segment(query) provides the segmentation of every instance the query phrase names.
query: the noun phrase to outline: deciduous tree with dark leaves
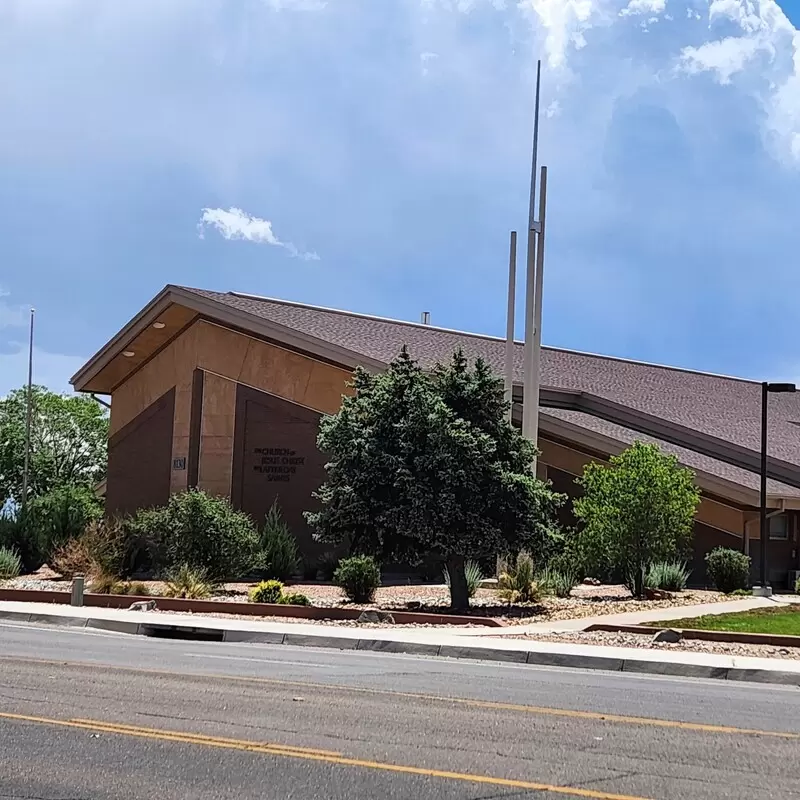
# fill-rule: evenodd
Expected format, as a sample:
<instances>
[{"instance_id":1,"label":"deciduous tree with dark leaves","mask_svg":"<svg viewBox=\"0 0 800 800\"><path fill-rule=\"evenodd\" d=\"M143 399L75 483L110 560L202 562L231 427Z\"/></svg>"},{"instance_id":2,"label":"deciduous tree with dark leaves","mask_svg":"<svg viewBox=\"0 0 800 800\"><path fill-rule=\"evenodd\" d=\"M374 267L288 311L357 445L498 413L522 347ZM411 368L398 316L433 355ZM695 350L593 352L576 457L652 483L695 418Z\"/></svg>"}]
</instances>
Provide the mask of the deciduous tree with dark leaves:
<instances>
[{"instance_id":1,"label":"deciduous tree with dark leaves","mask_svg":"<svg viewBox=\"0 0 800 800\"><path fill-rule=\"evenodd\" d=\"M348 540L353 550L375 554L383 560L414 562L433 554L446 562L450 578L452 607L459 610L469 605L464 565L468 559L483 559L524 549L542 557L557 537L555 511L562 498L533 475L534 446L508 425L502 383L480 359L471 367L461 351L457 351L449 364L436 366L432 372L424 372L404 348L384 373L373 375L358 369L352 383L353 395L345 398L338 414L322 419L318 445L329 458L326 483L316 493L321 509L307 514L319 540L335 544Z\"/></svg>"}]
</instances>

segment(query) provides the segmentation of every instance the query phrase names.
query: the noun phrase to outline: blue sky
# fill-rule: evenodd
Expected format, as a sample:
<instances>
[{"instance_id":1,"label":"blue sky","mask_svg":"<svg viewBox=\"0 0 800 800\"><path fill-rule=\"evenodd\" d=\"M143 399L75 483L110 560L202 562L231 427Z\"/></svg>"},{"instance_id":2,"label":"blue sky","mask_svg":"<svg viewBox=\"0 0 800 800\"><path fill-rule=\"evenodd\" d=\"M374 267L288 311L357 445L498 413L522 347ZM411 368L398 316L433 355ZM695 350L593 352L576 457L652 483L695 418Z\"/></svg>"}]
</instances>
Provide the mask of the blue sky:
<instances>
[{"instance_id":1,"label":"blue sky","mask_svg":"<svg viewBox=\"0 0 800 800\"><path fill-rule=\"evenodd\" d=\"M544 60L541 162L549 166L548 241L543 333L544 343L757 378L800 378L796 316L800 291L800 45L800 6L737 0L522 0L2 0L0 18L0 393L25 382L27 306L37 307L36 380L61 390L78 367L168 282L225 290L232 289L407 319L430 309L434 324L502 335L504 328L508 231L526 226L533 74L537 57Z\"/></svg>"}]
</instances>

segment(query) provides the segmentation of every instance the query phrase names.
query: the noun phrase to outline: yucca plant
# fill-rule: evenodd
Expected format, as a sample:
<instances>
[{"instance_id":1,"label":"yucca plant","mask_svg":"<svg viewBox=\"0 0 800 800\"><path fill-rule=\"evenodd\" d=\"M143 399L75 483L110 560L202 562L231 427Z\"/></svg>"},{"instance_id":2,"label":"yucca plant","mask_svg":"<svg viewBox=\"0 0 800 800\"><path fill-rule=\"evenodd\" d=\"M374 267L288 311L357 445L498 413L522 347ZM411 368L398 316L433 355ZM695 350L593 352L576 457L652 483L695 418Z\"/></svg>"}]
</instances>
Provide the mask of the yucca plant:
<instances>
[{"instance_id":1,"label":"yucca plant","mask_svg":"<svg viewBox=\"0 0 800 800\"><path fill-rule=\"evenodd\" d=\"M192 567L187 564L183 564L168 574L164 596L168 597L190 599L205 599L213 595L219 586L210 578L206 570Z\"/></svg>"},{"instance_id":2,"label":"yucca plant","mask_svg":"<svg viewBox=\"0 0 800 800\"><path fill-rule=\"evenodd\" d=\"M645 576L645 588L676 592L685 590L690 573L685 562L668 562L664 561L651 564Z\"/></svg>"},{"instance_id":3,"label":"yucca plant","mask_svg":"<svg viewBox=\"0 0 800 800\"><path fill-rule=\"evenodd\" d=\"M485 577L479 563L472 560L465 561L465 575L467 584L468 594L470 598L474 597L481 584ZM446 566L443 571L443 575L445 583L449 590L450 586L450 575Z\"/></svg>"},{"instance_id":4,"label":"yucca plant","mask_svg":"<svg viewBox=\"0 0 800 800\"><path fill-rule=\"evenodd\" d=\"M12 579L18 577L22 570L22 561L18 553L13 549L6 547L0 547L0 580Z\"/></svg>"},{"instance_id":5,"label":"yucca plant","mask_svg":"<svg viewBox=\"0 0 800 800\"><path fill-rule=\"evenodd\" d=\"M575 573L565 570L559 570L554 567L548 566L536 575L535 581L540 590L543 594L552 595L558 597L568 597L572 589L578 581Z\"/></svg>"},{"instance_id":6,"label":"yucca plant","mask_svg":"<svg viewBox=\"0 0 800 800\"><path fill-rule=\"evenodd\" d=\"M498 592L501 598L510 604L522 602L526 603L535 602L540 597L540 590L535 580L535 573L533 559L527 551L521 551L514 560L506 561L501 567L500 574L498 580Z\"/></svg>"}]
</instances>

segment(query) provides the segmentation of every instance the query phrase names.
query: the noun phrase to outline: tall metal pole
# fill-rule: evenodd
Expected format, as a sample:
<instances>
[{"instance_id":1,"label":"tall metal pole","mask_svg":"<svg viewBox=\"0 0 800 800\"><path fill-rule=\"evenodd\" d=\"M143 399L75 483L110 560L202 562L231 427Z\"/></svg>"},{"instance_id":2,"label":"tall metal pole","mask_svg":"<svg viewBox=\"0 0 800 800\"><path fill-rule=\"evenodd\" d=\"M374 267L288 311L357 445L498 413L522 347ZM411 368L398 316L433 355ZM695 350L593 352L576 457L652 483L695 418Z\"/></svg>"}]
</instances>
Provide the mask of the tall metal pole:
<instances>
[{"instance_id":1,"label":"tall metal pole","mask_svg":"<svg viewBox=\"0 0 800 800\"><path fill-rule=\"evenodd\" d=\"M767 565L768 543L767 494L767 434L769 386L768 382L762 382L761 403L761 454L760 477L760 579L762 590L766 590L768 586L768 569Z\"/></svg>"},{"instance_id":2,"label":"tall metal pole","mask_svg":"<svg viewBox=\"0 0 800 800\"><path fill-rule=\"evenodd\" d=\"M505 362L504 377L505 399L509 406L507 414L509 423L512 424L513 398L514 356L515 310L517 243L517 231L511 231L510 236L508 296L506 342L505 349Z\"/></svg>"},{"instance_id":3,"label":"tall metal pole","mask_svg":"<svg viewBox=\"0 0 800 800\"><path fill-rule=\"evenodd\" d=\"M538 231L536 261L536 266L534 306L534 328L531 366L530 393L528 402L532 407L530 431L530 438L535 445L538 441L541 345L543 285L546 211L547 177L547 166L541 166ZM533 465L535 471L536 463L535 459Z\"/></svg>"},{"instance_id":4,"label":"tall metal pole","mask_svg":"<svg viewBox=\"0 0 800 800\"><path fill-rule=\"evenodd\" d=\"M26 408L26 422L24 463L22 489L22 496L19 503L23 509L27 500L30 466L31 434L32 416L32 404L33 400L32 393L33 365L34 322L35 314L35 309L31 307L30 314L29 351Z\"/></svg>"},{"instance_id":5,"label":"tall metal pole","mask_svg":"<svg viewBox=\"0 0 800 800\"><path fill-rule=\"evenodd\" d=\"M526 285L524 368L523 390L524 394L522 432L523 436L530 439L532 432L532 421L534 414L538 413L531 401L533 395L532 370L534 355L534 305L535 259L537 225L535 217L535 196L538 149L541 61L537 62L531 178L529 204Z\"/></svg>"}]
</instances>

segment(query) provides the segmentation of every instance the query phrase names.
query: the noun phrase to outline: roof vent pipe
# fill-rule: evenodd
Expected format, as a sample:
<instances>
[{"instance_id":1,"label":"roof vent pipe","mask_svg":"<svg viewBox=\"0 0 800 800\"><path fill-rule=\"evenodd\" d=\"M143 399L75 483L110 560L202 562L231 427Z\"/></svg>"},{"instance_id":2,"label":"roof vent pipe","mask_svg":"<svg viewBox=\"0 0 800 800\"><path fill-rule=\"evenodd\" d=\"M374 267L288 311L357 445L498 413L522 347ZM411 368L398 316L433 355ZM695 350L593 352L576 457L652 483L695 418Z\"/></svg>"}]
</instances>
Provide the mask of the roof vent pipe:
<instances>
[{"instance_id":1,"label":"roof vent pipe","mask_svg":"<svg viewBox=\"0 0 800 800\"><path fill-rule=\"evenodd\" d=\"M421 323L424 325L430 325L430 312L428 311L423 311L421 315Z\"/></svg>"}]
</instances>

